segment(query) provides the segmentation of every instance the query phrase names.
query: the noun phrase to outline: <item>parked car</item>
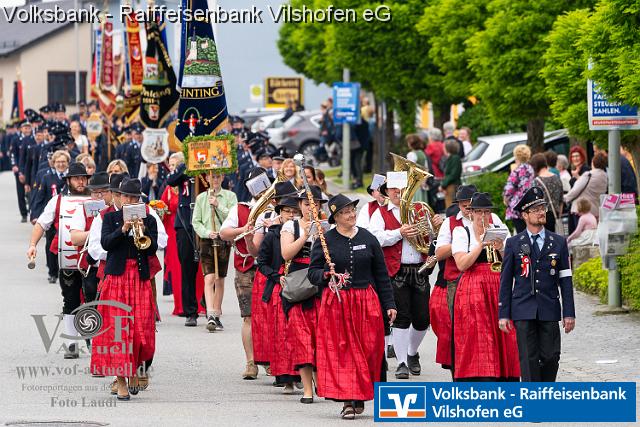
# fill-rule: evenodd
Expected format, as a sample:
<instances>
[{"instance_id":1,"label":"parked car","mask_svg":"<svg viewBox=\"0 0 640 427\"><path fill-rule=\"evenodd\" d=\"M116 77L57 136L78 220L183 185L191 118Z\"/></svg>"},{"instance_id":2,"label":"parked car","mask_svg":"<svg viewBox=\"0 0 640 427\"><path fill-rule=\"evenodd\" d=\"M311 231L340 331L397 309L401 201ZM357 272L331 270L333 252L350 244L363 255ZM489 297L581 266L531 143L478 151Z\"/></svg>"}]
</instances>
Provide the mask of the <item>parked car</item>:
<instances>
[{"instance_id":1,"label":"parked car","mask_svg":"<svg viewBox=\"0 0 640 427\"><path fill-rule=\"evenodd\" d=\"M242 117L245 121L245 127L251 128L255 121L256 121L262 117L280 114L280 117L283 117L285 110L281 108L261 108L248 108L243 110L236 116Z\"/></svg>"},{"instance_id":2,"label":"parked car","mask_svg":"<svg viewBox=\"0 0 640 427\"><path fill-rule=\"evenodd\" d=\"M510 164L514 162L513 153L513 149L520 144L526 144L527 140L527 133L514 133L508 134L479 137L473 148L463 160L463 178L465 178L489 172L490 173L508 170ZM565 129L548 132L544 133L544 145L546 150L552 150L559 154L568 155L570 145L569 134Z\"/></svg>"},{"instance_id":3,"label":"parked car","mask_svg":"<svg viewBox=\"0 0 640 427\"><path fill-rule=\"evenodd\" d=\"M284 114L275 114L261 117L256 120L251 126L251 131L255 133L260 131L268 133L271 138L275 129L281 128L285 124L282 120Z\"/></svg>"},{"instance_id":4,"label":"parked car","mask_svg":"<svg viewBox=\"0 0 640 427\"><path fill-rule=\"evenodd\" d=\"M291 156L298 151L303 154L305 158L315 163L314 153L316 152L320 142L319 138L320 120L322 116L320 110L314 111L306 111L295 113L279 128L275 128L269 133L271 137L269 142L278 149L284 148Z\"/></svg>"}]
</instances>

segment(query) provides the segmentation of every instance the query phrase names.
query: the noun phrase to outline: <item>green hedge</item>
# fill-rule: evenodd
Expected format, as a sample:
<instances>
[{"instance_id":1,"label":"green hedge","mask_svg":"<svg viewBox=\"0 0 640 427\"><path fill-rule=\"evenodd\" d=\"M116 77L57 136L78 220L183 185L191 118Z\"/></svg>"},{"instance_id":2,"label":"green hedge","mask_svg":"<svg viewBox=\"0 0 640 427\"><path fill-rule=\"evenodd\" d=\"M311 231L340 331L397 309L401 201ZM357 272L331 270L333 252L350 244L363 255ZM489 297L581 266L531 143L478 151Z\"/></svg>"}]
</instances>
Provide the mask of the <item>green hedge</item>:
<instances>
[{"instance_id":1,"label":"green hedge","mask_svg":"<svg viewBox=\"0 0 640 427\"><path fill-rule=\"evenodd\" d=\"M475 184L480 192L485 192L490 194L494 205L496 208L494 211L504 222L505 218L506 207L503 202L502 195L509 174L505 172L501 172L497 173L487 173L468 179L466 184Z\"/></svg>"},{"instance_id":2,"label":"green hedge","mask_svg":"<svg viewBox=\"0 0 640 427\"><path fill-rule=\"evenodd\" d=\"M618 262L620 275L620 281L622 292L622 298L625 305L634 310L640 310L640 234L636 234L631 240L629 248L628 254L617 258ZM599 296L602 303L607 303L608 293L608 272L602 269L601 258L597 257L583 264L574 271L574 284L576 288L585 292ZM638 207L639 229L640 231L640 207Z\"/></svg>"}]
</instances>

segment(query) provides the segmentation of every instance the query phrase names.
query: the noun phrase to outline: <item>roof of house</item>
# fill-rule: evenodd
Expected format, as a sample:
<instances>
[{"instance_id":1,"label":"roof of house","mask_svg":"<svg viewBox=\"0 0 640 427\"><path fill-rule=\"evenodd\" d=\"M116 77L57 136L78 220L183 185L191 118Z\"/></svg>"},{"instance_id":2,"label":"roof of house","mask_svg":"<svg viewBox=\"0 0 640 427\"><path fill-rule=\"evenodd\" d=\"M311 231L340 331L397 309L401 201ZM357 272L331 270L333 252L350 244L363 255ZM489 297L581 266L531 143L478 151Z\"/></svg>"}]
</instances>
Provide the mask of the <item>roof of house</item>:
<instances>
[{"instance_id":1,"label":"roof of house","mask_svg":"<svg viewBox=\"0 0 640 427\"><path fill-rule=\"evenodd\" d=\"M17 16L11 24L6 18L5 13L0 13L0 57L7 56L20 50L36 42L44 37L48 36L70 25L70 22L56 23L23 23L17 20ZM38 8L45 9L53 9L57 5L64 10L74 9L74 0L60 0L62 1L40 3L28 3L19 9L28 9L30 4L35 4ZM10 8L7 8L7 14L11 13Z\"/></svg>"}]
</instances>

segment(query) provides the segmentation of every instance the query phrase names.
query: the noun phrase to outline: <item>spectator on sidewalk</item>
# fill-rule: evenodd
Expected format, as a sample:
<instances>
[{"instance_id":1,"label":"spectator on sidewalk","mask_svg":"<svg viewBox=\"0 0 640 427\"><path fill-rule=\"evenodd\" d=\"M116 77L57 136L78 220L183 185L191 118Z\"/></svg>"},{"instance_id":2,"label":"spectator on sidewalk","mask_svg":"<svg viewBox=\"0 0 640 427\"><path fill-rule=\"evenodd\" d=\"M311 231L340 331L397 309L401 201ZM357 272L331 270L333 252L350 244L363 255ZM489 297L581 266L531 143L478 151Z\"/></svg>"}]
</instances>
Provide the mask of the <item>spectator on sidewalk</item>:
<instances>
[{"instance_id":1,"label":"spectator on sidewalk","mask_svg":"<svg viewBox=\"0 0 640 427\"><path fill-rule=\"evenodd\" d=\"M453 204L458 186L461 184L462 162L459 153L461 145L456 142L456 140L448 139L445 143L445 148L447 155L447 159L445 165L444 177L441 183L440 191L445 191L445 208L447 208Z\"/></svg>"},{"instance_id":2,"label":"spectator on sidewalk","mask_svg":"<svg viewBox=\"0 0 640 427\"><path fill-rule=\"evenodd\" d=\"M473 145L471 141L471 129L468 127L462 127L459 131L458 137L462 143L464 148L464 154L460 156L462 157L466 157L472 149Z\"/></svg>"}]
</instances>

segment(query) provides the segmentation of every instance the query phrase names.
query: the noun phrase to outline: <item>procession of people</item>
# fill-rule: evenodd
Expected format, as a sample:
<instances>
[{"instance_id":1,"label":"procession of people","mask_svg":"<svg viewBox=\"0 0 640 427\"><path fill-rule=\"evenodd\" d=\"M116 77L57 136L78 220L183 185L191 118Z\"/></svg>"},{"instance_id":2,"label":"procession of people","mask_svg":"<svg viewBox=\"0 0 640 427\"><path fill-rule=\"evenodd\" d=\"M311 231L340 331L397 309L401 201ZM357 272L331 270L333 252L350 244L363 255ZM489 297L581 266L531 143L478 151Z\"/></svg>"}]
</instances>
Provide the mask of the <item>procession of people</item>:
<instances>
[{"instance_id":1,"label":"procession of people","mask_svg":"<svg viewBox=\"0 0 640 427\"><path fill-rule=\"evenodd\" d=\"M197 327L202 314L206 331L215 335L224 332L222 304L232 274L240 315L245 368L240 378L254 381L263 372L285 394L301 393L300 403L311 404L319 397L341 402L340 417L349 420L364 412L365 402L374 399L374 383L387 381L388 360L396 359L394 379L406 381L422 374L424 363L436 363L449 370L453 381L555 381L560 355L560 321L566 333L576 325L569 252L565 237L545 228L550 207L543 191L538 185L522 190L518 201L508 200L509 207L524 225L524 230L514 236L494 211L491 195L452 179L447 185L447 218L429 207L430 197L417 190L432 175L423 146L414 134L407 138L413 155L403 158L386 174L375 175L367 190L373 199L358 210L359 201L344 194L328 195L323 173L298 154L266 151L260 137L245 130L240 120L231 116L226 130L237 146L238 170L228 173L190 174L183 152L169 153L160 164L146 163L141 156L127 152L138 149L142 127L138 122L122 132L135 136L108 150L114 157L94 162L95 173L81 160L92 157L92 143L83 144L81 152L68 142L78 138L62 116L50 123L34 115L22 122L10 145L17 154L29 152L29 169L17 162L16 181L21 219L30 214L33 227L26 256L35 263L38 243L45 236L49 283L59 282L67 343L64 359L79 358L81 344L89 349L91 375L111 380L111 393L124 402L150 386L149 368L155 355L157 322L162 321L155 291L174 296L172 315L183 316L187 327ZM97 310L108 333L86 338L76 318L84 303L98 301ZM435 349L421 345L430 327L438 339ZM458 151L449 139L441 156ZM429 281L438 267L438 280ZM433 131L433 140L443 139Z\"/></svg>"}]
</instances>

